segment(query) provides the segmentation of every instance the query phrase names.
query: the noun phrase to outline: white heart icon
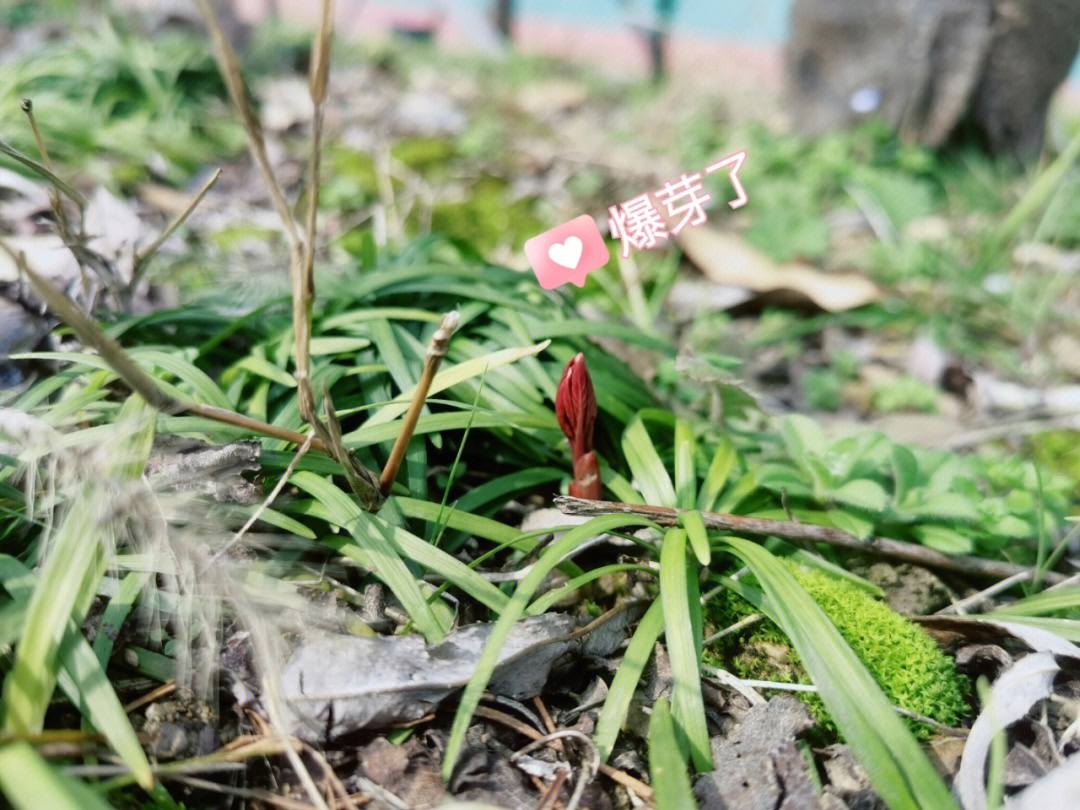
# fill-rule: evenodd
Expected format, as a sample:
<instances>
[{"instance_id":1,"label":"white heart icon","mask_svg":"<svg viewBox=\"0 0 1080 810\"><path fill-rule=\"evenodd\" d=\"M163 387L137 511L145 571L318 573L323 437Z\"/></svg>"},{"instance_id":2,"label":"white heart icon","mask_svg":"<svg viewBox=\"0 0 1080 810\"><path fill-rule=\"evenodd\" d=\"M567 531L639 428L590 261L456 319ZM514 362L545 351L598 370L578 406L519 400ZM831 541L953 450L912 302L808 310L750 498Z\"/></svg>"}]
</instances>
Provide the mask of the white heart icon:
<instances>
[{"instance_id":1,"label":"white heart icon","mask_svg":"<svg viewBox=\"0 0 1080 810\"><path fill-rule=\"evenodd\" d=\"M581 239L576 236L570 236L564 242L552 244L548 250L548 256L555 263L567 269L576 269L582 255L583 245Z\"/></svg>"}]
</instances>

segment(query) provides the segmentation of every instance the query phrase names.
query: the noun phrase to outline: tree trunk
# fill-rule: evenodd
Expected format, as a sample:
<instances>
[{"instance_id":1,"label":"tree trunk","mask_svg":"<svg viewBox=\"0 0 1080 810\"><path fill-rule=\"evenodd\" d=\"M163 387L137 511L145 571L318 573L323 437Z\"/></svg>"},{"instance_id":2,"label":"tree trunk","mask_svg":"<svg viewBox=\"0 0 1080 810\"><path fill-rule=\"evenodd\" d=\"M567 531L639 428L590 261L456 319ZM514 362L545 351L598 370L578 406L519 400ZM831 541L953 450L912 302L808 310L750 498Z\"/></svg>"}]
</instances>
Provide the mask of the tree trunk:
<instances>
[{"instance_id":1,"label":"tree trunk","mask_svg":"<svg viewBox=\"0 0 1080 810\"><path fill-rule=\"evenodd\" d=\"M496 0L495 7L495 21L496 27L503 38L506 40L512 39L512 27L514 12L514 5L513 0Z\"/></svg>"}]
</instances>

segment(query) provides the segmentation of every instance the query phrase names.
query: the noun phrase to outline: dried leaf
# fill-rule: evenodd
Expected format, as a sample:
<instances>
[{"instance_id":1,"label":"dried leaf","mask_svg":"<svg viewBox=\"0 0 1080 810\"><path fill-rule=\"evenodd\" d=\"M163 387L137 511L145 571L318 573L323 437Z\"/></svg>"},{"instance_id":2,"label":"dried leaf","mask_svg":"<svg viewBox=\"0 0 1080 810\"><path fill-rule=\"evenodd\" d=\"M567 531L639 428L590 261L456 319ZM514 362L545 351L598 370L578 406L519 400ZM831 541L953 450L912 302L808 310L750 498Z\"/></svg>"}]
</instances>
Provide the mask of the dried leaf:
<instances>
[{"instance_id":1,"label":"dried leaf","mask_svg":"<svg viewBox=\"0 0 1080 810\"><path fill-rule=\"evenodd\" d=\"M883 292L873 282L861 275L826 273L802 262L779 265L737 236L703 226L684 230L677 240L687 257L714 283L762 292L791 290L807 298L821 309L832 312L843 311L881 300Z\"/></svg>"},{"instance_id":2,"label":"dried leaf","mask_svg":"<svg viewBox=\"0 0 1080 810\"><path fill-rule=\"evenodd\" d=\"M1006 802L1006 810L1045 810L1049 808L1068 807L1080 794L1080 753L1074 754L1057 767Z\"/></svg>"},{"instance_id":3,"label":"dried leaf","mask_svg":"<svg viewBox=\"0 0 1080 810\"><path fill-rule=\"evenodd\" d=\"M949 645L959 640L966 642L997 642L1008 636L1018 639L1037 652L1043 651L1080 660L1080 648L1060 636L1043 629L1014 622L996 620L979 616L966 617L952 616L926 616L912 618L941 645Z\"/></svg>"},{"instance_id":4,"label":"dried leaf","mask_svg":"<svg viewBox=\"0 0 1080 810\"><path fill-rule=\"evenodd\" d=\"M973 724L964 752L956 782L958 794L965 810L987 810L986 786L986 758L993 738L999 732L1026 715L1035 703L1051 694L1053 681L1060 668L1051 652L1038 652L1021 659L995 682L991 690L989 703Z\"/></svg>"},{"instance_id":5,"label":"dried leaf","mask_svg":"<svg viewBox=\"0 0 1080 810\"><path fill-rule=\"evenodd\" d=\"M486 622L454 630L435 646L427 645L420 636L370 637L324 637L301 646L287 662L280 679L280 693L286 703L290 733L315 742L365 728L377 728L418 719L434 710L441 701L468 683L495 624ZM575 620L563 614L547 614L523 619L515 625L502 649L488 690L521 700L541 693L554 662L570 652L593 658L611 655L625 639L629 623L640 614L640 605L630 605L584 631L575 631Z\"/></svg>"},{"instance_id":6,"label":"dried leaf","mask_svg":"<svg viewBox=\"0 0 1080 810\"><path fill-rule=\"evenodd\" d=\"M328 637L303 645L288 662L281 676L281 693L290 708L291 732L310 741L334 737L363 728L378 727L415 720L432 711L440 702L469 681L494 624L476 624L454 631L436 646L428 646L420 636L374 637ZM552 664L572 647L573 618L558 613L524 619L515 626L499 655L497 667L489 688L495 693L520 698L537 695L545 683Z\"/></svg>"}]
</instances>

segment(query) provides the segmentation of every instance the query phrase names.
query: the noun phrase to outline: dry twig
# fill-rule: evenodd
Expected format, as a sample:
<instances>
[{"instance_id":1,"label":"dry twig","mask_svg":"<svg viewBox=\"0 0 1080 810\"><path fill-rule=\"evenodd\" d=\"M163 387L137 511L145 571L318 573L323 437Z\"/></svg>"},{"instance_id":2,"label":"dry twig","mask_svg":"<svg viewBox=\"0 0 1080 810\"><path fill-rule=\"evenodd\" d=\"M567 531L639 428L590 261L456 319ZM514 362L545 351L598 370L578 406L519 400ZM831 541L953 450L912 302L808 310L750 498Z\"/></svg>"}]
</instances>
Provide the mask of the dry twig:
<instances>
[{"instance_id":1,"label":"dry twig","mask_svg":"<svg viewBox=\"0 0 1080 810\"><path fill-rule=\"evenodd\" d=\"M430 341L421 378L417 385L411 404L403 420L402 427L382 472L379 483L381 492L384 496L388 495L398 472L435 375L447 349L451 337L458 327L460 316L457 311L452 311L443 316L439 326Z\"/></svg>"},{"instance_id":2,"label":"dry twig","mask_svg":"<svg viewBox=\"0 0 1080 810\"><path fill-rule=\"evenodd\" d=\"M264 789L235 787L196 777L178 775L167 777L172 780L199 789L252 800L288 810L315 810L314 806L309 803L279 795ZM349 796L354 805L367 803L371 799L365 794ZM330 805L331 810L337 810L348 807L343 800L338 799Z\"/></svg>"},{"instance_id":3,"label":"dry twig","mask_svg":"<svg viewBox=\"0 0 1080 810\"><path fill-rule=\"evenodd\" d=\"M982 578L1003 578L1018 575L1030 569L1010 563L967 556L948 556L923 546L875 537L863 541L842 530L823 526L711 512L701 512L706 528L762 536L774 536L796 541L820 543L927 567ZM557 495L555 505L565 514L587 516L622 513L646 516L661 526L677 526L681 510L657 506L586 500ZM1062 574L1048 572L1043 576L1048 582L1055 583L1064 579Z\"/></svg>"},{"instance_id":4,"label":"dry twig","mask_svg":"<svg viewBox=\"0 0 1080 810\"><path fill-rule=\"evenodd\" d=\"M1029 569L995 583L987 588L961 600L955 602L936 612L935 615L946 615L954 613L962 615L998 594L1017 584L1024 582L1032 578L1035 570Z\"/></svg>"},{"instance_id":5,"label":"dry twig","mask_svg":"<svg viewBox=\"0 0 1080 810\"><path fill-rule=\"evenodd\" d=\"M125 705L124 708L125 713L129 714L151 703L176 691L177 687L176 681L172 680L156 688Z\"/></svg>"},{"instance_id":6,"label":"dry twig","mask_svg":"<svg viewBox=\"0 0 1080 810\"><path fill-rule=\"evenodd\" d=\"M651 804L655 798L652 788L629 774L602 762L598 765L598 771ZM545 736L536 730L508 714L481 705L475 709L474 716L500 723L535 741L541 739Z\"/></svg>"},{"instance_id":7,"label":"dry twig","mask_svg":"<svg viewBox=\"0 0 1080 810\"><path fill-rule=\"evenodd\" d=\"M0 240L0 248L9 253L24 275L29 279L35 290L53 312L72 329L83 344L95 349L125 383L155 409L168 413L186 413L220 422L299 445L309 442L312 449L327 455L332 455L328 444L316 438L248 417L238 413L207 405L176 400L163 391L152 377L145 372L131 359L120 345L87 316L50 282L31 268L21 252L17 253Z\"/></svg>"},{"instance_id":8,"label":"dry twig","mask_svg":"<svg viewBox=\"0 0 1080 810\"><path fill-rule=\"evenodd\" d=\"M290 252L299 257L301 250L301 238L291 211L271 166L267 152L260 122L250 103L246 86L240 72L238 61L218 20L209 0L195 0L210 33L214 54L231 100L236 108L248 138L249 150L266 183L273 204L282 222L290 247Z\"/></svg>"}]
</instances>

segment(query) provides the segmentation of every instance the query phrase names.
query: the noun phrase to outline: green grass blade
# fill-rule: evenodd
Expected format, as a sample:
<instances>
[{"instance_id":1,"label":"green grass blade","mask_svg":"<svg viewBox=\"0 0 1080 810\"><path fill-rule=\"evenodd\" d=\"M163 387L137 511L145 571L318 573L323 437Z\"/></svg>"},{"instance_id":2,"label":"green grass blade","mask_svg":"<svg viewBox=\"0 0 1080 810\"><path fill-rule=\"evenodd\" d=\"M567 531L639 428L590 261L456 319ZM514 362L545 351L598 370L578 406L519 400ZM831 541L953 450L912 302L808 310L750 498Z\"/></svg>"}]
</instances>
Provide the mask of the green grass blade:
<instances>
[{"instance_id":1,"label":"green grass blade","mask_svg":"<svg viewBox=\"0 0 1080 810\"><path fill-rule=\"evenodd\" d=\"M659 699L654 706L649 724L648 740L649 771L657 810L697 810L687 771L687 765L678 745L676 727L666 699Z\"/></svg>"},{"instance_id":2,"label":"green grass blade","mask_svg":"<svg viewBox=\"0 0 1080 810\"><path fill-rule=\"evenodd\" d=\"M1056 611L1080 608L1080 585L1072 585L1032 595L994 610L991 614L998 615L1016 615L1037 616Z\"/></svg>"},{"instance_id":3,"label":"green grass blade","mask_svg":"<svg viewBox=\"0 0 1080 810\"><path fill-rule=\"evenodd\" d=\"M672 713L678 730L682 749L688 751L696 769L700 772L711 770L712 765L701 686L700 662L694 624L691 618L690 601L697 602L696 591L692 595L688 587L686 543L686 532L681 529L668 529L662 545L660 559L660 592L665 620L664 627L673 679Z\"/></svg>"},{"instance_id":4,"label":"green grass blade","mask_svg":"<svg viewBox=\"0 0 1080 810\"><path fill-rule=\"evenodd\" d=\"M627 427L623 434L622 445L624 454L638 489L645 498L646 503L657 506L674 507L676 503L676 493L670 477L639 415Z\"/></svg>"},{"instance_id":5,"label":"green grass blade","mask_svg":"<svg viewBox=\"0 0 1080 810\"><path fill-rule=\"evenodd\" d=\"M1033 627L1045 630L1073 642L1080 642L1080 620L1051 617L1014 614L1000 614L995 611L988 614L971 616L972 619L990 621L1000 621Z\"/></svg>"},{"instance_id":6,"label":"green grass blade","mask_svg":"<svg viewBox=\"0 0 1080 810\"><path fill-rule=\"evenodd\" d=\"M224 380L228 381L240 371L244 371L289 389L296 388L297 383L294 376L275 365L259 354L252 354L236 362L223 376Z\"/></svg>"},{"instance_id":7,"label":"green grass blade","mask_svg":"<svg viewBox=\"0 0 1080 810\"><path fill-rule=\"evenodd\" d=\"M22 636L16 649L11 670L4 679L2 699L5 731L34 733L42 730L45 713L55 686L60 642L81 593L85 592L84 581L89 572L100 570L94 561L99 551L99 536L112 528L99 522L101 504L95 502L91 493L86 490L70 503L54 536L37 585L29 601Z\"/></svg>"},{"instance_id":8,"label":"green grass blade","mask_svg":"<svg viewBox=\"0 0 1080 810\"><path fill-rule=\"evenodd\" d=\"M175 354L153 349L133 348L129 352L132 358L142 364L149 363L163 371L176 377L186 383L200 400L206 404L232 411L234 405L215 382L204 372L182 357L179 353Z\"/></svg>"},{"instance_id":9,"label":"green grass blade","mask_svg":"<svg viewBox=\"0 0 1080 810\"><path fill-rule=\"evenodd\" d=\"M711 557L711 553L706 528L701 513L697 511L687 511L679 514L680 524L686 531L692 549L701 566L708 567Z\"/></svg>"},{"instance_id":10,"label":"green grass blade","mask_svg":"<svg viewBox=\"0 0 1080 810\"><path fill-rule=\"evenodd\" d=\"M892 710L883 692L822 611L788 570L767 551L756 544L741 538L726 538L723 544L753 572L765 595L764 612L780 627L796 649L834 721L877 791L892 810L958 810L957 804L910 732Z\"/></svg>"},{"instance_id":11,"label":"green grass blade","mask_svg":"<svg viewBox=\"0 0 1080 810\"><path fill-rule=\"evenodd\" d=\"M594 732L594 740L603 761L607 760L613 749L617 737L624 723L633 696L652 651L664 628L664 615L661 601L657 599L646 612L630 640L622 661L612 681Z\"/></svg>"},{"instance_id":12,"label":"green grass blade","mask_svg":"<svg viewBox=\"0 0 1080 810\"><path fill-rule=\"evenodd\" d=\"M138 783L146 789L154 783L150 765L130 721L103 668L90 645L72 622L60 646L59 655L61 665L56 682L90 725L105 736L111 746L126 764Z\"/></svg>"},{"instance_id":13,"label":"green grass blade","mask_svg":"<svg viewBox=\"0 0 1080 810\"><path fill-rule=\"evenodd\" d=\"M443 776L447 781L452 773L474 711L491 677L500 651L516 621L522 616L529 601L545 577L565 556L583 542L618 527L635 526L653 526L652 522L639 516L621 515L607 515L592 519L574 528L552 543L537 560L529 573L519 584L495 625L477 664L476 671L464 690L453 723L444 756Z\"/></svg>"},{"instance_id":14,"label":"green grass blade","mask_svg":"<svg viewBox=\"0 0 1080 810\"><path fill-rule=\"evenodd\" d=\"M528 551L535 546L535 541L522 541L521 545L514 542L521 533L515 528L491 519L472 514L457 508L446 509L440 516L440 507L438 503L400 496L395 496L396 503L405 516L419 519L432 523L442 523L451 529L460 530L497 543L511 543L516 548Z\"/></svg>"},{"instance_id":15,"label":"green grass blade","mask_svg":"<svg viewBox=\"0 0 1080 810\"><path fill-rule=\"evenodd\" d=\"M737 457L733 444L724 436L717 444L715 452L703 482L699 496L697 507L704 511L715 511L716 501L729 479L737 461Z\"/></svg>"},{"instance_id":16,"label":"green grass blade","mask_svg":"<svg viewBox=\"0 0 1080 810\"><path fill-rule=\"evenodd\" d=\"M475 513L488 507L489 511L506 503L509 499L548 483L559 480L567 474L567 470L554 467L530 467L523 470L505 475L479 485L471 489L457 500L457 508L466 513Z\"/></svg>"},{"instance_id":17,"label":"green grass blade","mask_svg":"<svg viewBox=\"0 0 1080 810\"><path fill-rule=\"evenodd\" d=\"M599 335L617 338L628 343L640 345L671 357L675 357L676 351L670 342L652 336L630 326L612 321L606 321L587 319L567 319L554 322L549 321L538 325L532 330L535 338L546 337L551 338L571 336L583 336L592 338Z\"/></svg>"},{"instance_id":18,"label":"green grass blade","mask_svg":"<svg viewBox=\"0 0 1080 810\"><path fill-rule=\"evenodd\" d=\"M357 561L371 569L378 578L386 584L402 604L422 634L431 644L441 640L446 630L438 620L409 570L388 540L378 532L370 530L370 523L363 518L368 517L353 500L337 487L312 473L297 471L290 480L293 485L309 493L327 509L336 523L348 530L356 542Z\"/></svg>"},{"instance_id":19,"label":"green grass blade","mask_svg":"<svg viewBox=\"0 0 1080 810\"><path fill-rule=\"evenodd\" d=\"M0 791L15 810L111 810L110 805L92 789L78 780L65 776L47 763L29 744L20 742L6 745L0 748Z\"/></svg>"},{"instance_id":20,"label":"green grass blade","mask_svg":"<svg viewBox=\"0 0 1080 810\"><path fill-rule=\"evenodd\" d=\"M72 703L95 729L104 734L112 747L123 760L140 784L147 788L153 781L151 768L128 717L105 672L104 665L72 620L68 619L57 653L58 670L56 676L57 683ZM16 559L7 555L0 555L0 579L14 600L31 600L33 594L40 586L40 582L33 572ZM99 632L98 638L107 637L108 632ZM128 579L143 575L131 574Z\"/></svg>"},{"instance_id":21,"label":"green grass blade","mask_svg":"<svg viewBox=\"0 0 1080 810\"><path fill-rule=\"evenodd\" d=\"M675 480L676 502L677 507L683 509L693 509L695 505L697 484L696 480L695 465L696 445L690 424L682 419L676 419L675 426L674 448L675 454Z\"/></svg>"},{"instance_id":22,"label":"green grass blade","mask_svg":"<svg viewBox=\"0 0 1080 810\"><path fill-rule=\"evenodd\" d=\"M427 542L399 526L394 526L380 517L361 512L350 524L346 525L340 512L334 512L321 502L316 502L307 512L348 530L355 536L358 532L368 536L377 536L389 543L395 550L454 585L481 603L498 613L509 599L504 593L455 557ZM340 536L326 536L320 541L339 553L364 565L369 556L357 543ZM510 545L517 545L520 532L496 523L508 532ZM522 539L521 544L528 549L535 545L537 540ZM438 505L424 502L433 511L437 511ZM396 498L386 502L400 508Z\"/></svg>"},{"instance_id":23,"label":"green grass blade","mask_svg":"<svg viewBox=\"0 0 1080 810\"><path fill-rule=\"evenodd\" d=\"M420 435L468 428L470 424L474 428L535 429L546 429L553 432L559 429L553 413L549 412L527 414L514 412L504 413L480 412L474 413L468 409L455 412L430 414L421 416L417 423L414 435ZM382 442L394 440L401 430L401 420L375 425L366 424L344 436L343 441L348 448L357 449Z\"/></svg>"},{"instance_id":24,"label":"green grass blade","mask_svg":"<svg viewBox=\"0 0 1080 810\"><path fill-rule=\"evenodd\" d=\"M95 636L92 648L102 667L106 667L112 652L115 638L130 613L139 594L145 586L149 578L149 572L130 572L120 583L117 593L110 599L102 616L101 623Z\"/></svg>"},{"instance_id":25,"label":"green grass blade","mask_svg":"<svg viewBox=\"0 0 1080 810\"><path fill-rule=\"evenodd\" d=\"M470 596L494 611L499 612L505 609L509 597L458 559L400 527L388 525L378 517L364 514L361 518L392 540L402 553L426 569L442 577Z\"/></svg>"},{"instance_id":26,"label":"green grass blade","mask_svg":"<svg viewBox=\"0 0 1080 810\"><path fill-rule=\"evenodd\" d=\"M617 500L622 502L640 504L645 502L642 497L628 481L612 469L602 457L597 455L601 470L601 475L604 486L614 494Z\"/></svg>"},{"instance_id":27,"label":"green grass blade","mask_svg":"<svg viewBox=\"0 0 1080 810\"><path fill-rule=\"evenodd\" d=\"M452 386L514 362L522 358L532 356L544 350L550 343L550 339L532 346L503 349L452 366L437 373L432 382L429 392L430 397ZM379 409L365 424L365 428L386 423L405 413L412 399L415 385Z\"/></svg>"},{"instance_id":28,"label":"green grass blade","mask_svg":"<svg viewBox=\"0 0 1080 810\"><path fill-rule=\"evenodd\" d=\"M565 585L547 592L530 604L524 615L531 616L541 614L566 597L575 590L606 575L632 571L651 573L652 569L646 566L629 563L621 563L596 567L591 569L582 575L567 581Z\"/></svg>"}]
</instances>

